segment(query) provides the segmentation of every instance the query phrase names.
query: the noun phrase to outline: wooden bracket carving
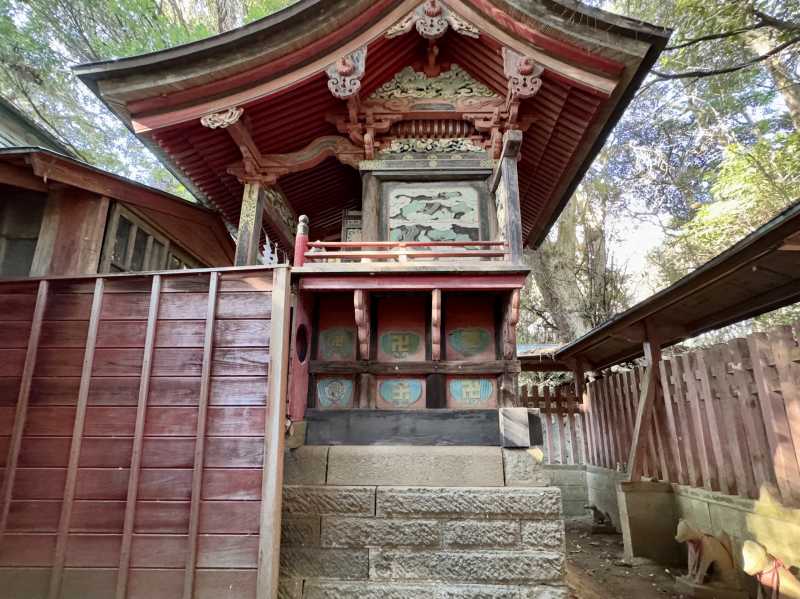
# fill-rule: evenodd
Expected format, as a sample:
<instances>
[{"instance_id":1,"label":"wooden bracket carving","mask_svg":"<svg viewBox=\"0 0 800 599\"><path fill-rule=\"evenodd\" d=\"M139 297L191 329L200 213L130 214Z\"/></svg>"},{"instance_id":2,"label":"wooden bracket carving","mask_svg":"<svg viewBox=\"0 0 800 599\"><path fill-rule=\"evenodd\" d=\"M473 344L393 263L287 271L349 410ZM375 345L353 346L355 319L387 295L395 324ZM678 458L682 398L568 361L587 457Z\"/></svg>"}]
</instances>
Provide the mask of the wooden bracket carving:
<instances>
[{"instance_id":1,"label":"wooden bracket carving","mask_svg":"<svg viewBox=\"0 0 800 599\"><path fill-rule=\"evenodd\" d=\"M458 34L474 38L479 37L480 33L476 27L462 18L439 0L427 0L386 31L386 37L391 39L409 32L416 26L418 32L424 39L433 40L440 38L451 28Z\"/></svg>"},{"instance_id":2,"label":"wooden bracket carving","mask_svg":"<svg viewBox=\"0 0 800 599\"><path fill-rule=\"evenodd\" d=\"M508 304L506 308L503 325L503 358L509 360L514 358L516 354L516 328L519 321L520 309L520 298L521 294L520 289L516 289L511 292Z\"/></svg>"},{"instance_id":3,"label":"wooden bracket carving","mask_svg":"<svg viewBox=\"0 0 800 599\"><path fill-rule=\"evenodd\" d=\"M542 86L541 74L544 72L544 68L529 57L524 56L507 47L502 48L504 67L504 73L508 80L508 86L507 105L510 109L514 102L534 96Z\"/></svg>"},{"instance_id":4,"label":"wooden bracket carving","mask_svg":"<svg viewBox=\"0 0 800 599\"><path fill-rule=\"evenodd\" d=\"M223 111L206 115L200 118L201 125L211 129L226 128L238 122L244 111L242 108L237 107L233 107Z\"/></svg>"},{"instance_id":5,"label":"wooden bracket carving","mask_svg":"<svg viewBox=\"0 0 800 599\"><path fill-rule=\"evenodd\" d=\"M359 354L359 358L363 360L368 360L370 356L370 324L369 293L363 290L354 290L354 297L355 320L357 328Z\"/></svg>"},{"instance_id":6,"label":"wooden bracket carving","mask_svg":"<svg viewBox=\"0 0 800 599\"><path fill-rule=\"evenodd\" d=\"M441 360L441 314L442 294L441 289L433 289L432 294L431 334L431 360L436 361Z\"/></svg>"},{"instance_id":7,"label":"wooden bracket carving","mask_svg":"<svg viewBox=\"0 0 800 599\"><path fill-rule=\"evenodd\" d=\"M346 99L357 94L361 86L360 79L364 76L367 51L367 46L362 46L351 53L346 55L327 67L326 72L329 78L328 85L329 89L334 96L341 99Z\"/></svg>"}]
</instances>

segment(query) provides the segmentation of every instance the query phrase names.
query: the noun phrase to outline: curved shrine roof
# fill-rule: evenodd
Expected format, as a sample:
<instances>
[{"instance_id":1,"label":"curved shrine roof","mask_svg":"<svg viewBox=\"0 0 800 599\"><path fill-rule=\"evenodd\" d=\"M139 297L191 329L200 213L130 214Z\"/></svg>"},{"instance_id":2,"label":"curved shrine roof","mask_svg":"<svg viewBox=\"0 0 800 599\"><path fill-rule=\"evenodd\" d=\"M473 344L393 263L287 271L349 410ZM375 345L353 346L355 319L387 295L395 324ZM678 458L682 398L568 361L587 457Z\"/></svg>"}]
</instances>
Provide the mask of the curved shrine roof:
<instances>
[{"instance_id":1,"label":"curved shrine roof","mask_svg":"<svg viewBox=\"0 0 800 599\"><path fill-rule=\"evenodd\" d=\"M666 30L592 9L570 0L426 0L424 7L421 0L302 0L280 12L225 34L152 54L76 67L75 73L134 131L200 199L219 208L229 222L236 224L244 185L229 169L243 161L242 147L272 158L298 152L326 135L348 137L336 115L346 116L353 104L331 94L326 69L360 48L367 50L358 96L361 109L369 95L408 66L422 72L431 64L430 49L434 43L436 70L446 72L455 65L503 98L510 92L503 56L505 48L541 67L541 86L533 96L521 99L508 127L525 127L519 170L523 234L527 243L534 246L543 239L669 37ZM348 163L328 152L310 161L304 169L278 175L277 183L295 214L309 214L312 238L336 238L342 210L360 205L361 185L355 159ZM445 14L452 25L433 43L413 29L398 35L395 30L430 3ZM234 140L234 132L203 126L200 118L223 110L242 108L241 127L249 138ZM264 222L272 237L278 232L270 221ZM454 116L469 120L463 111ZM409 122L420 115L406 114Z\"/></svg>"}]
</instances>

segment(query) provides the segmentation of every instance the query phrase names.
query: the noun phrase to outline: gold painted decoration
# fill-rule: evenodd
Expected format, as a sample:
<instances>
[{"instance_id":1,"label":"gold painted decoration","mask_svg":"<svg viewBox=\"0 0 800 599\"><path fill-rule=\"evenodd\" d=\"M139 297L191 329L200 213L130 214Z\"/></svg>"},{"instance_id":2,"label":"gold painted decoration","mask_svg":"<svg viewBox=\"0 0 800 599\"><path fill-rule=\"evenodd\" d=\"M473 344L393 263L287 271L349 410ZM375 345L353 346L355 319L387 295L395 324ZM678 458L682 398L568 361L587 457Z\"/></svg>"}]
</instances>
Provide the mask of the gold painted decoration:
<instances>
[{"instance_id":1,"label":"gold painted decoration","mask_svg":"<svg viewBox=\"0 0 800 599\"><path fill-rule=\"evenodd\" d=\"M265 209L269 212L270 216L277 219L285 226L287 233L293 237L297 228L297 218L293 210L284 195L278 190L273 187L264 188Z\"/></svg>"},{"instance_id":2,"label":"gold painted decoration","mask_svg":"<svg viewBox=\"0 0 800 599\"><path fill-rule=\"evenodd\" d=\"M460 153L483 152L483 148L470 139L458 138L448 138L436 139L426 138L424 139L396 139L392 140L388 148L382 149L380 153L385 154L424 153Z\"/></svg>"},{"instance_id":3,"label":"gold painted decoration","mask_svg":"<svg viewBox=\"0 0 800 599\"><path fill-rule=\"evenodd\" d=\"M389 81L380 86L368 99L372 100L385 100L401 98L431 99L438 98L452 99L472 97L497 98L497 94L485 85L477 81L458 65L453 63L448 71L443 72L435 77L428 77L425 73L416 71L411 67L406 67L398 73Z\"/></svg>"}]
</instances>

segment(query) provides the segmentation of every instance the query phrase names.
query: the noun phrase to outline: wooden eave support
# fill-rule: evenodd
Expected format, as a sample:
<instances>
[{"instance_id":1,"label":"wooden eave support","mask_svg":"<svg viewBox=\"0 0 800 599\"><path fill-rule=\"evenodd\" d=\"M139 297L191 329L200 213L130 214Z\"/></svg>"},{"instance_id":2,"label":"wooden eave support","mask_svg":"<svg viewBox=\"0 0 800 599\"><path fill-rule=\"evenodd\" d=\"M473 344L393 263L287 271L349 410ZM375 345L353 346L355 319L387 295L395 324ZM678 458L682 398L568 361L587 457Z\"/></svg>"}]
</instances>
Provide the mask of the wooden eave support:
<instances>
[{"instance_id":1,"label":"wooden eave support","mask_svg":"<svg viewBox=\"0 0 800 599\"><path fill-rule=\"evenodd\" d=\"M26 169L9 164L4 163L0 163L0 183L11 186L39 192L48 192L48 185L39 177L32 174Z\"/></svg>"},{"instance_id":2,"label":"wooden eave support","mask_svg":"<svg viewBox=\"0 0 800 599\"><path fill-rule=\"evenodd\" d=\"M660 379L660 362L661 358L660 341L647 322L645 328L646 337L643 343L643 349L646 366L640 388L640 393L627 467L629 479L633 481L638 480L642 474L646 448L647 436L659 391Z\"/></svg>"},{"instance_id":3,"label":"wooden eave support","mask_svg":"<svg viewBox=\"0 0 800 599\"><path fill-rule=\"evenodd\" d=\"M501 237L507 241L510 251L510 259L513 264L522 262L524 243L521 226L522 220L519 199L519 188L517 164L522 146L523 134L521 130L508 130L503 136L503 147L501 155L490 182L490 190L494 193L495 201L499 211L503 214L502 222L497 222Z\"/></svg>"}]
</instances>

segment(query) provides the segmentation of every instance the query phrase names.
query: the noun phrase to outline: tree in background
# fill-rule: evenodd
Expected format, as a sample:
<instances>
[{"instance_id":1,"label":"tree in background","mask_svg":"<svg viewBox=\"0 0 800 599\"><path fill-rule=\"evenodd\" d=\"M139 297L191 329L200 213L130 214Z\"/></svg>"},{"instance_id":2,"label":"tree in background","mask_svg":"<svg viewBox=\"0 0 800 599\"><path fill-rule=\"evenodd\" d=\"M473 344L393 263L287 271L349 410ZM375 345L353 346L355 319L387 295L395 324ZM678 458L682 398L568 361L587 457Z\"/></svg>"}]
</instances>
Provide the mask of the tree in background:
<instances>
[{"instance_id":1,"label":"tree in background","mask_svg":"<svg viewBox=\"0 0 800 599\"><path fill-rule=\"evenodd\" d=\"M289 0L0 0L0 93L72 149L86 161L116 173L189 197L177 181L155 158L71 73L70 67L77 64L130 56L171 47L209 36L263 16L289 4Z\"/></svg>"},{"instance_id":2,"label":"tree in background","mask_svg":"<svg viewBox=\"0 0 800 599\"><path fill-rule=\"evenodd\" d=\"M626 265L607 250L603 267L601 254L591 252L600 235L609 249L615 242L614 220L655 222L663 229L664 243L650 254L647 284L651 291L667 286L731 246L800 197L800 0L765 1L741 0L614 0L600 4L603 8L675 29L671 42L597 159L604 167L591 169L550 238L530 259L535 283L526 298L528 334L536 335L541 327L549 325L563 342L572 339L591 322L590 314L611 314L624 308L631 297L631 282L620 275ZM597 211L597 187L617 190L618 196L605 204L605 215L592 235L582 235L584 225L573 216L582 211L588 195ZM800 318L800 310L796 307L757 319L763 327ZM612 285L612 294L584 294L580 288ZM594 269L575 269L588 254L595 257ZM552 293L553 282L561 280L563 293ZM576 273L575 280L567 281L558 272Z\"/></svg>"}]
</instances>

